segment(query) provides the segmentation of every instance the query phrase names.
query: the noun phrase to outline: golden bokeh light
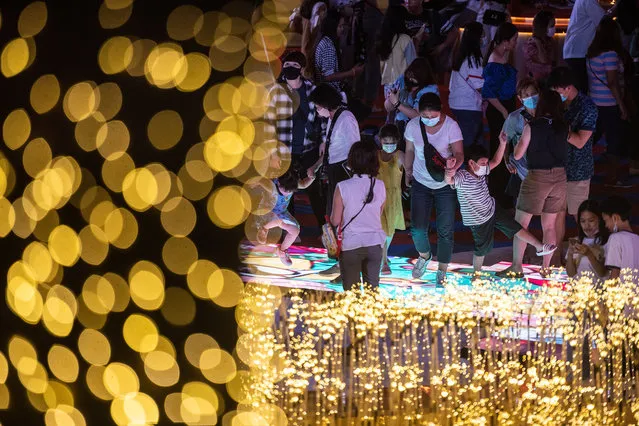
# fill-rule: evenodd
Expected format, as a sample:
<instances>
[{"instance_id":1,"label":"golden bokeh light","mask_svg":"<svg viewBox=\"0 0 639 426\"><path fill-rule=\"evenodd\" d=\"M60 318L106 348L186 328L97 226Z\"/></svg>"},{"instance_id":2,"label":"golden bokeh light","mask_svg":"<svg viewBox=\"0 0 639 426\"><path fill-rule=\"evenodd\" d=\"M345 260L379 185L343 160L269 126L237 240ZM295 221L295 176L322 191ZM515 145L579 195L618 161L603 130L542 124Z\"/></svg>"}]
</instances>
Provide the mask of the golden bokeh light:
<instances>
[{"instance_id":1,"label":"golden bokeh light","mask_svg":"<svg viewBox=\"0 0 639 426\"><path fill-rule=\"evenodd\" d=\"M17 38L8 43L4 48L0 57L0 70L4 76L8 78L16 75L23 71L29 64L31 52L27 40L21 38Z\"/></svg>"},{"instance_id":2,"label":"golden bokeh light","mask_svg":"<svg viewBox=\"0 0 639 426\"><path fill-rule=\"evenodd\" d=\"M184 55L180 45L173 43L162 43L153 48L146 59L145 66L145 74L148 82L160 88L167 89L176 87L176 80L181 80L187 74L186 63L183 59Z\"/></svg>"},{"instance_id":3,"label":"golden bokeh light","mask_svg":"<svg viewBox=\"0 0 639 426\"><path fill-rule=\"evenodd\" d=\"M244 188L238 186L230 185L221 188L215 191L208 200L207 206L207 210L209 217L214 224L221 228L232 228L244 222L250 213L252 205L250 196Z\"/></svg>"},{"instance_id":4,"label":"golden bokeh light","mask_svg":"<svg viewBox=\"0 0 639 426\"><path fill-rule=\"evenodd\" d=\"M99 7L98 16L99 22L102 28L107 29L114 29L120 27L126 23L131 16L133 10L133 6L132 2L127 6L119 8L112 8L108 7L106 2Z\"/></svg>"},{"instance_id":5,"label":"golden bokeh light","mask_svg":"<svg viewBox=\"0 0 639 426\"><path fill-rule=\"evenodd\" d=\"M6 410L10 408L11 397L10 394L9 390L6 384L0 384L0 410Z\"/></svg>"},{"instance_id":6,"label":"golden bokeh light","mask_svg":"<svg viewBox=\"0 0 639 426\"><path fill-rule=\"evenodd\" d=\"M78 235L82 249L81 256L82 260L88 264L93 265L100 265L106 258L109 252L109 244L105 232L99 227L93 224L89 224L82 229Z\"/></svg>"},{"instance_id":7,"label":"golden bokeh light","mask_svg":"<svg viewBox=\"0 0 639 426\"><path fill-rule=\"evenodd\" d=\"M74 353L68 348L64 346L56 344L51 347L48 352L47 359L50 371L60 380L67 383L72 383L77 380L79 372L79 363Z\"/></svg>"},{"instance_id":8,"label":"golden bokeh light","mask_svg":"<svg viewBox=\"0 0 639 426\"><path fill-rule=\"evenodd\" d=\"M146 168L142 167L133 170L127 174L123 182L122 190L125 200L130 207L138 211L144 211L151 207L157 200L160 190L157 179L153 173Z\"/></svg>"},{"instance_id":9,"label":"golden bokeh light","mask_svg":"<svg viewBox=\"0 0 639 426\"><path fill-rule=\"evenodd\" d=\"M104 334L97 330L91 329L85 329L80 334L78 341L78 347L80 354L84 359L88 363L95 366L104 366L108 364L111 356L111 349L109 341Z\"/></svg>"},{"instance_id":10,"label":"golden bokeh light","mask_svg":"<svg viewBox=\"0 0 639 426\"><path fill-rule=\"evenodd\" d=\"M192 92L199 89L207 83L211 74L211 63L209 57L208 57L201 53L189 53L182 58L183 65L180 65L186 69L186 73L182 72L176 80L178 90L185 92Z\"/></svg>"},{"instance_id":11,"label":"golden bokeh light","mask_svg":"<svg viewBox=\"0 0 639 426\"><path fill-rule=\"evenodd\" d=\"M105 366L91 365L87 370L85 379L87 386L93 395L102 400L108 401L112 399L111 395L105 387L103 378L105 369Z\"/></svg>"},{"instance_id":12,"label":"golden bokeh light","mask_svg":"<svg viewBox=\"0 0 639 426\"><path fill-rule=\"evenodd\" d=\"M167 21L167 34L173 39L179 41L184 41L194 37L201 29L203 24L202 18L203 12L197 7L190 5L182 5L174 9L169 15Z\"/></svg>"},{"instance_id":13,"label":"golden bokeh light","mask_svg":"<svg viewBox=\"0 0 639 426\"><path fill-rule=\"evenodd\" d=\"M75 318L77 314L77 302L74 294L66 287L62 285L54 285L48 290L43 309L42 319L45 326L52 335L60 337L64 337L70 334L74 324Z\"/></svg>"},{"instance_id":14,"label":"golden bokeh light","mask_svg":"<svg viewBox=\"0 0 639 426\"><path fill-rule=\"evenodd\" d=\"M214 174L205 162L196 160L191 164L186 164L182 166L178 172L178 178L182 184L184 197L192 201L198 201L204 199L210 194L213 187L213 178ZM200 175L199 178L195 178L190 172L190 171ZM200 179L207 174L211 179ZM209 172L202 171L207 168Z\"/></svg>"},{"instance_id":15,"label":"golden bokeh light","mask_svg":"<svg viewBox=\"0 0 639 426\"><path fill-rule=\"evenodd\" d=\"M52 74L47 74L38 78L32 85L30 93L30 103L34 111L39 114L43 114L53 109L59 100L61 92L60 84L56 76Z\"/></svg>"},{"instance_id":16,"label":"golden bokeh light","mask_svg":"<svg viewBox=\"0 0 639 426\"><path fill-rule=\"evenodd\" d=\"M99 92L96 96L100 101L99 105L96 112L101 114L100 119L107 121L113 119L119 112L122 106L123 97L122 92L118 84L112 82L108 82L99 85L95 90Z\"/></svg>"},{"instance_id":17,"label":"golden bokeh light","mask_svg":"<svg viewBox=\"0 0 639 426\"><path fill-rule=\"evenodd\" d=\"M18 31L22 38L26 38L33 37L42 31L46 24L48 14L46 4L40 1L38 1L30 4L21 11L18 21Z\"/></svg>"},{"instance_id":18,"label":"golden bokeh light","mask_svg":"<svg viewBox=\"0 0 639 426\"><path fill-rule=\"evenodd\" d=\"M31 122L25 109L16 109L9 114L5 119L3 125L3 138L7 147L13 150L20 148L28 139L31 132Z\"/></svg>"},{"instance_id":19,"label":"golden bokeh light","mask_svg":"<svg viewBox=\"0 0 639 426\"><path fill-rule=\"evenodd\" d=\"M145 66L147 57L150 53L157 45L155 41L147 39L136 39L127 49L126 55L131 57L130 63L127 67L126 70L131 76L138 77L145 75Z\"/></svg>"},{"instance_id":20,"label":"golden bokeh light","mask_svg":"<svg viewBox=\"0 0 639 426\"><path fill-rule=\"evenodd\" d=\"M99 93L95 91L96 84L92 82L82 82L74 85L67 91L63 100L63 109L68 119L73 122L77 122L85 119L94 113L99 105L100 101L98 97Z\"/></svg>"},{"instance_id":21,"label":"golden bokeh light","mask_svg":"<svg viewBox=\"0 0 639 426\"><path fill-rule=\"evenodd\" d=\"M9 365L7 359L4 354L0 351L0 385L2 385L7 382L6 381L8 376L9 370Z\"/></svg>"},{"instance_id":22,"label":"golden bokeh light","mask_svg":"<svg viewBox=\"0 0 639 426\"><path fill-rule=\"evenodd\" d=\"M159 419L159 410L156 403L151 397L143 393L135 392L120 396L114 399L111 405L111 415L114 421L118 425L138 425L157 424Z\"/></svg>"},{"instance_id":23,"label":"golden bokeh light","mask_svg":"<svg viewBox=\"0 0 639 426\"><path fill-rule=\"evenodd\" d=\"M80 239L73 229L65 225L60 225L54 229L49 236L48 245L52 258L58 263L64 266L71 266L75 264L79 258L82 249Z\"/></svg>"},{"instance_id":24,"label":"golden bokeh light","mask_svg":"<svg viewBox=\"0 0 639 426\"><path fill-rule=\"evenodd\" d=\"M126 320L123 327L123 333L124 339L129 346L130 347L137 352L143 353L147 353L155 350L158 344L159 336L157 326L149 317L139 314L132 314Z\"/></svg>"},{"instance_id":25,"label":"golden bokeh light","mask_svg":"<svg viewBox=\"0 0 639 426\"><path fill-rule=\"evenodd\" d=\"M128 396L126 394L137 393L139 390L139 378L133 369L129 366L125 364L117 362L113 362L106 366L103 375L104 388L115 398Z\"/></svg>"},{"instance_id":26,"label":"golden bokeh light","mask_svg":"<svg viewBox=\"0 0 639 426\"><path fill-rule=\"evenodd\" d=\"M241 66L246 58L247 52L247 44L243 39L234 35L226 35L215 39L215 40L211 45L209 53L209 56L211 60L211 66L218 71L225 72L231 71Z\"/></svg>"},{"instance_id":27,"label":"golden bokeh light","mask_svg":"<svg viewBox=\"0 0 639 426\"><path fill-rule=\"evenodd\" d=\"M172 110L166 110L156 113L151 119L147 127L148 138L155 148L161 150L166 150L172 148L179 142L182 137L183 131L183 123L179 114Z\"/></svg>"},{"instance_id":28,"label":"golden bokeh light","mask_svg":"<svg viewBox=\"0 0 639 426\"><path fill-rule=\"evenodd\" d=\"M227 352L220 349L210 349L203 352L200 361L200 368L205 378L211 382L217 384L224 384L230 382L237 374L235 359Z\"/></svg>"},{"instance_id":29,"label":"golden bokeh light","mask_svg":"<svg viewBox=\"0 0 639 426\"><path fill-rule=\"evenodd\" d=\"M96 136L96 143L98 150L105 160L115 160L122 156L128 149L130 141L130 135L127 126L121 121L118 120L105 123L100 127Z\"/></svg>"},{"instance_id":30,"label":"golden bokeh light","mask_svg":"<svg viewBox=\"0 0 639 426\"><path fill-rule=\"evenodd\" d=\"M228 393L231 398L241 404L245 404L250 403L250 387L251 375L249 371L244 370L240 370L233 379L226 384L226 388Z\"/></svg>"},{"instance_id":31,"label":"golden bokeh light","mask_svg":"<svg viewBox=\"0 0 639 426\"><path fill-rule=\"evenodd\" d=\"M97 137L98 133L106 121L100 112L95 112L94 114L78 122L75 127L75 133L74 133L76 141L81 148L85 151L90 152L97 149Z\"/></svg>"},{"instance_id":32,"label":"golden bokeh light","mask_svg":"<svg viewBox=\"0 0 639 426\"><path fill-rule=\"evenodd\" d=\"M44 419L45 419L45 426L86 426L86 421L81 412L72 406L62 404L46 411Z\"/></svg>"},{"instance_id":33,"label":"golden bokeh light","mask_svg":"<svg viewBox=\"0 0 639 426\"><path fill-rule=\"evenodd\" d=\"M137 221L132 213L126 209L122 208L113 210L107 217L104 226L105 235L107 239L111 244L120 249L125 249L130 247L135 241L138 235L138 225Z\"/></svg>"},{"instance_id":34,"label":"golden bokeh light","mask_svg":"<svg viewBox=\"0 0 639 426\"><path fill-rule=\"evenodd\" d=\"M133 2L133 0L104 0L104 5L108 8L113 10L117 10L126 8L132 6Z\"/></svg>"},{"instance_id":35,"label":"golden bokeh light","mask_svg":"<svg viewBox=\"0 0 639 426\"><path fill-rule=\"evenodd\" d=\"M152 263L147 261L138 261L131 269L129 273L129 283L132 301L141 308L147 310L156 310L160 308L165 298L165 291L164 286L165 284L164 275L159 267Z\"/></svg>"},{"instance_id":36,"label":"golden bokeh light","mask_svg":"<svg viewBox=\"0 0 639 426\"><path fill-rule=\"evenodd\" d=\"M180 370L174 356L166 351L160 350L154 350L144 355L144 368L146 376L155 384L164 387L170 387L178 383L180 376Z\"/></svg>"},{"instance_id":37,"label":"golden bokeh light","mask_svg":"<svg viewBox=\"0 0 639 426\"><path fill-rule=\"evenodd\" d=\"M52 158L52 152L50 147L46 140L42 138L36 138L28 143L25 147L23 153L23 166L28 175L34 178L41 172L50 165Z\"/></svg>"},{"instance_id":38,"label":"golden bokeh light","mask_svg":"<svg viewBox=\"0 0 639 426\"><path fill-rule=\"evenodd\" d=\"M175 237L185 237L191 233L196 224L197 217L195 209L189 201L182 197L176 197L169 200L162 206L161 213L161 223L166 232Z\"/></svg>"},{"instance_id":39,"label":"golden bokeh light","mask_svg":"<svg viewBox=\"0 0 639 426\"><path fill-rule=\"evenodd\" d=\"M169 270L174 273L180 275L185 275L188 273L190 266L198 259L198 252L194 243L187 237L177 237L171 236L165 243L162 250L162 256L164 263Z\"/></svg>"},{"instance_id":40,"label":"golden bokeh light","mask_svg":"<svg viewBox=\"0 0 639 426\"><path fill-rule=\"evenodd\" d=\"M201 382L191 382L184 385L182 392L182 401L180 409L180 416L186 424L217 424L217 409L219 405L217 394L209 385Z\"/></svg>"},{"instance_id":41,"label":"golden bokeh light","mask_svg":"<svg viewBox=\"0 0 639 426\"><path fill-rule=\"evenodd\" d=\"M200 259L191 265L187 273L187 283L190 290L195 296L201 299L209 299L208 288L208 282L213 273L219 269L215 263L205 259Z\"/></svg>"},{"instance_id":42,"label":"golden bokeh light","mask_svg":"<svg viewBox=\"0 0 639 426\"><path fill-rule=\"evenodd\" d=\"M120 73L128 68L133 58L132 42L128 37L120 36L114 36L104 42L99 52L98 57L99 66L104 73L108 75Z\"/></svg>"},{"instance_id":43,"label":"golden bokeh light","mask_svg":"<svg viewBox=\"0 0 639 426\"><path fill-rule=\"evenodd\" d=\"M86 306L92 311L97 314L104 315L108 314L114 307L116 298L116 294L110 281L103 277L95 274L87 278L83 287L81 296Z\"/></svg>"},{"instance_id":44,"label":"golden bokeh light","mask_svg":"<svg viewBox=\"0 0 639 426\"><path fill-rule=\"evenodd\" d=\"M0 237L4 237L12 231L16 222L16 215L14 207L6 198L0 198Z\"/></svg>"},{"instance_id":45,"label":"golden bokeh light","mask_svg":"<svg viewBox=\"0 0 639 426\"><path fill-rule=\"evenodd\" d=\"M135 169L135 164L131 156L126 152L117 158L105 161L102 166L102 177L105 184L112 192L122 192L122 188L124 179L128 173Z\"/></svg>"},{"instance_id":46,"label":"golden bokeh light","mask_svg":"<svg viewBox=\"0 0 639 426\"><path fill-rule=\"evenodd\" d=\"M218 305L222 307L232 307L238 304L244 289L244 285L242 280L237 273L228 269L219 269L212 274L207 283L207 291L210 298Z\"/></svg>"},{"instance_id":47,"label":"golden bokeh light","mask_svg":"<svg viewBox=\"0 0 639 426\"><path fill-rule=\"evenodd\" d=\"M175 326L184 326L190 324L194 320L196 313L196 305L193 298L189 292L180 287L171 287L166 290L166 298L172 302L170 303L166 303L161 307L161 312L166 321Z\"/></svg>"},{"instance_id":48,"label":"golden bokeh light","mask_svg":"<svg viewBox=\"0 0 639 426\"><path fill-rule=\"evenodd\" d=\"M221 359L221 355L219 351L219 345L211 336L201 333L194 333L187 338L184 344L184 353L189 363L190 363L197 368L202 369L201 360L204 354L205 354L206 365L217 365Z\"/></svg>"}]
</instances>

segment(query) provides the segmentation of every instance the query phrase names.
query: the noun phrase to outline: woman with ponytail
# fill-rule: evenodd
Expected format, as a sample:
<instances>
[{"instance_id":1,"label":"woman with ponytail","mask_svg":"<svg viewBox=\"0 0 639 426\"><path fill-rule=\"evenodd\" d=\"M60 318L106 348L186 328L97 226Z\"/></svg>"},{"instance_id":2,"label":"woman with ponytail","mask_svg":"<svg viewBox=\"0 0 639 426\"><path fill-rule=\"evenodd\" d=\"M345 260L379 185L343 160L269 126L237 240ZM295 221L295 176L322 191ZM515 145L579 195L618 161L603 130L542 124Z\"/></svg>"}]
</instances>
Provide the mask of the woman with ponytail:
<instances>
[{"instance_id":1,"label":"woman with ponytail","mask_svg":"<svg viewBox=\"0 0 639 426\"><path fill-rule=\"evenodd\" d=\"M509 62L509 56L515 49L518 36L517 28L511 23L507 22L499 26L494 38L491 42L485 59L483 72L484 84L482 88L482 97L489 102L486 113L490 134L490 156L494 155L499 146L499 135L504 123L510 112L515 111L516 103L517 71ZM506 170L499 168L492 174L489 183L490 192L504 208L509 208L512 200L503 193L509 177Z\"/></svg>"}]
</instances>

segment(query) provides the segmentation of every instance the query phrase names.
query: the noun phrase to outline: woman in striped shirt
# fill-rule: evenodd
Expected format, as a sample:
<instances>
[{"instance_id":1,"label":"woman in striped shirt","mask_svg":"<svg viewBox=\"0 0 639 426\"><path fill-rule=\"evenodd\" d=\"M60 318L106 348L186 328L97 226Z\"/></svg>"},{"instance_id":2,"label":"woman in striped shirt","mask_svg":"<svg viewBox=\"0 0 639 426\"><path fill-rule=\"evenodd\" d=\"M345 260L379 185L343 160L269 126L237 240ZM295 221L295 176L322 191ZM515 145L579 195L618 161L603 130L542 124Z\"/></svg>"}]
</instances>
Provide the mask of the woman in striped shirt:
<instances>
[{"instance_id":1,"label":"woman in striped shirt","mask_svg":"<svg viewBox=\"0 0 639 426\"><path fill-rule=\"evenodd\" d=\"M589 92L591 98L597 106L598 112L597 131L595 137L595 141L604 133L607 144L607 153L610 159L608 177L611 183L615 183L617 179L619 157L625 153L622 144L622 120L627 120L628 112L623 98L625 70L631 69L625 66L627 54L623 48L620 29L617 23L610 17L604 17L599 24L595 37L588 50L586 61L588 78Z\"/></svg>"}]
</instances>

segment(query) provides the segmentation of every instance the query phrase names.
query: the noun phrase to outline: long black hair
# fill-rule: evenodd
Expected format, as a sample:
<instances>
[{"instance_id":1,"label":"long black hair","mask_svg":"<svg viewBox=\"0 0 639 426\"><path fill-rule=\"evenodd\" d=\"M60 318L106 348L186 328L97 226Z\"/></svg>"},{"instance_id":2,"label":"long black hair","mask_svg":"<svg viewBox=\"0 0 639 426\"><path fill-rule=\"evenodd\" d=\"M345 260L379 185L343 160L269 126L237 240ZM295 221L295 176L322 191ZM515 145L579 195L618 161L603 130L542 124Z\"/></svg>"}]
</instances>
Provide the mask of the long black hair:
<instances>
[{"instance_id":1,"label":"long black hair","mask_svg":"<svg viewBox=\"0 0 639 426\"><path fill-rule=\"evenodd\" d=\"M518 31L515 25L509 22L503 22L498 28L493 39L490 43L486 56L484 59L484 66L486 66L493 51L496 46L504 42L509 40L518 33Z\"/></svg>"},{"instance_id":2,"label":"long black hair","mask_svg":"<svg viewBox=\"0 0 639 426\"><path fill-rule=\"evenodd\" d=\"M599 220L599 233L595 237L596 244L602 245L606 244L609 236L609 232L605 225L599 203L597 201L588 199L582 202L578 209L577 218L577 224L579 232L579 241L581 244L586 236L580 224L581 215L585 212L589 212L597 216Z\"/></svg>"},{"instance_id":3,"label":"long black hair","mask_svg":"<svg viewBox=\"0 0 639 426\"><path fill-rule=\"evenodd\" d=\"M564 105L558 92L550 89L545 89L541 91L535 113L536 119L545 119L552 120L551 125L556 132L562 132L567 130L567 126L564 117Z\"/></svg>"},{"instance_id":4,"label":"long black hair","mask_svg":"<svg viewBox=\"0 0 639 426\"><path fill-rule=\"evenodd\" d=\"M459 71L464 61L467 60L469 67L480 67L482 62L481 45L481 40L483 32L483 25L478 22L470 22L464 29L460 44L456 50L454 55L453 66L453 70Z\"/></svg>"},{"instance_id":5,"label":"long black hair","mask_svg":"<svg viewBox=\"0 0 639 426\"><path fill-rule=\"evenodd\" d=\"M554 15L551 11L545 10L541 10L534 16L533 21L533 34L536 38L544 40L548 38L547 31L549 25L551 21L555 19Z\"/></svg>"},{"instance_id":6,"label":"long black hair","mask_svg":"<svg viewBox=\"0 0 639 426\"><path fill-rule=\"evenodd\" d=\"M597 27L595 35L588 49L586 56L588 58L596 57L605 52L610 51L615 51L621 58L624 54L624 50L621 37L621 30L617 22L610 16L604 16Z\"/></svg>"},{"instance_id":7,"label":"long black hair","mask_svg":"<svg viewBox=\"0 0 639 426\"><path fill-rule=\"evenodd\" d=\"M329 8L322 22L313 44L310 48L306 55L307 59L307 68L310 72L309 73L314 79L316 76L315 60L316 54L316 50L319 43L324 37L328 37L332 42L339 58L339 42L337 34L337 31L341 17L340 13L336 9Z\"/></svg>"},{"instance_id":8,"label":"long black hair","mask_svg":"<svg viewBox=\"0 0 639 426\"><path fill-rule=\"evenodd\" d=\"M399 35L408 33L405 22L405 8L401 6L391 6L387 9L376 44L376 51L382 61L385 61L389 58L394 46L393 41Z\"/></svg>"}]
</instances>

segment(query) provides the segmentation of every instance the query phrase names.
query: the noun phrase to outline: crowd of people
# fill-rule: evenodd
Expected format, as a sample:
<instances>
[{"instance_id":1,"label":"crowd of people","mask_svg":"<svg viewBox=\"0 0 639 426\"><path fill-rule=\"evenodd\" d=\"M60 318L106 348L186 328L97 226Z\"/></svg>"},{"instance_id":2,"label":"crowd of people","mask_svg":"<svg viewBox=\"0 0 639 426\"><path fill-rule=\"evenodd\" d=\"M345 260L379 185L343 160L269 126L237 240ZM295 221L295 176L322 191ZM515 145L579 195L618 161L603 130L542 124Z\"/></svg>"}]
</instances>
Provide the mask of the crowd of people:
<instances>
[{"instance_id":1,"label":"crowd of people","mask_svg":"<svg viewBox=\"0 0 639 426\"><path fill-rule=\"evenodd\" d=\"M521 277L527 244L542 258L542 276L550 273L551 266L563 264L570 275L589 272L599 277L617 277L624 268L639 268L639 235L634 234L629 222L631 206L625 199L612 196L602 205L589 198L594 168L593 145L605 141L606 184L627 188L627 178L639 159L636 136L638 121L637 96L639 85L639 7L635 0L620 0L607 12L594 0L575 0L561 55L555 35L555 16L544 8L534 16L532 34L522 46L524 67L514 66L519 32L510 19L507 0L444 1L394 0L382 11L375 0L304 0L291 17L291 29L301 32L302 46L283 55L281 74L271 89L265 121L271 137L283 143L291 160L289 169L273 183L274 209L258 225L258 242L266 242L269 230L278 227L287 234L276 252L285 265L293 264L287 250L300 233L290 198L295 190L306 191L319 226L337 236L329 240L341 246L336 264L321 274L339 274L334 280L348 290L362 281L374 287L378 285L380 274L391 274L388 250L396 230L405 230L403 195L410 199L410 231L418 256L411 275L421 279L433 257L438 260L437 285L442 287L453 251L456 212L460 210L463 224L471 229L474 242L474 270L480 273L485 256L493 249L495 227L513 241L513 263L499 275ZM378 96L383 96L387 122L379 129L361 129L361 122L371 114ZM567 216L575 219L579 232L564 249ZM528 231L532 216L541 216L542 241ZM429 232L433 206L436 220L437 249L432 253ZM439 88L449 86L446 106ZM486 121L489 135L483 136Z\"/></svg>"}]
</instances>

